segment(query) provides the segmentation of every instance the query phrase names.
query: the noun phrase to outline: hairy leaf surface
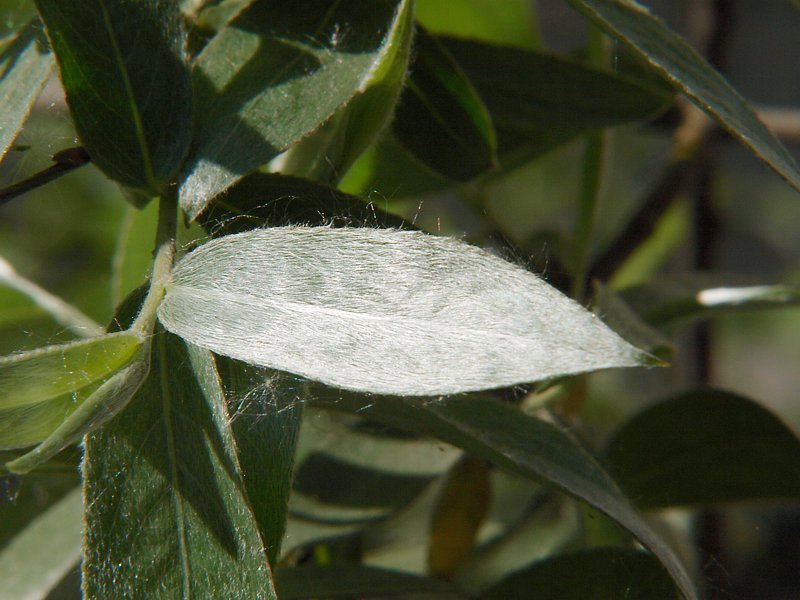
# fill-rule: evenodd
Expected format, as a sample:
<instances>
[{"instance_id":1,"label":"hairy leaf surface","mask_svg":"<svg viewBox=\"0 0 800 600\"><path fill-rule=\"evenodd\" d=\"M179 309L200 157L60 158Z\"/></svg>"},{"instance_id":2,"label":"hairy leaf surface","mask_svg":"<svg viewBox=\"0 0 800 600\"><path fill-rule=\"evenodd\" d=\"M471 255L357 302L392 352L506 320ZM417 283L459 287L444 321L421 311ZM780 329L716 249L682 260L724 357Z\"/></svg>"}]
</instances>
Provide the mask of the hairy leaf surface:
<instances>
[{"instance_id":1,"label":"hairy leaf surface","mask_svg":"<svg viewBox=\"0 0 800 600\"><path fill-rule=\"evenodd\" d=\"M251 231L215 239L178 261L158 313L165 328L198 345L250 363L292 372L330 385L359 391L405 395L437 395L503 386L610 367L645 365L647 357L617 336L596 317L529 272L477 248L452 239L410 231L347 228L341 229L288 227Z\"/></svg>"},{"instance_id":2,"label":"hairy leaf surface","mask_svg":"<svg viewBox=\"0 0 800 600\"><path fill-rule=\"evenodd\" d=\"M153 368L147 381L122 415L100 430L87 437L83 469L87 527L84 542L84 592L89 597L158 598L162 597L275 599L270 572L252 513L245 498L228 415L212 358L208 352L187 347L182 341L161 331L154 340Z\"/></svg>"}]
</instances>

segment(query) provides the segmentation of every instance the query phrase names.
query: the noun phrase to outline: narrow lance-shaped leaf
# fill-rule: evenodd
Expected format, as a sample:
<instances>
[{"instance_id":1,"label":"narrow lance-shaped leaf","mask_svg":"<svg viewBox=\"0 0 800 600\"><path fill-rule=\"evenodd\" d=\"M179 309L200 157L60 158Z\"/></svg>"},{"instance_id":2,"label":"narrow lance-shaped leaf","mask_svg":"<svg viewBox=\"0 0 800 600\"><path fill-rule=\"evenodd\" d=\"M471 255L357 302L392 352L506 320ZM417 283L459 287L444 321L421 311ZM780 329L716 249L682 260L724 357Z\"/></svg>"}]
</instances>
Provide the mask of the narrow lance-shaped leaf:
<instances>
[{"instance_id":1,"label":"narrow lance-shaped leaf","mask_svg":"<svg viewBox=\"0 0 800 600\"><path fill-rule=\"evenodd\" d=\"M288 371L338 387L361 391L406 395L438 395L510 385L598 369L646 364L647 358L607 328L600 320L534 275L480 249L452 239L410 231L288 227L251 231L215 239L178 261L158 313L165 328L196 344L250 363Z\"/></svg>"},{"instance_id":2,"label":"narrow lance-shaped leaf","mask_svg":"<svg viewBox=\"0 0 800 600\"><path fill-rule=\"evenodd\" d=\"M62 2L58 0L36 0L37 5L58 61L62 80L78 134L95 164L108 175L122 184L149 194L157 194L161 185L170 180L182 163L188 149L191 135L192 105L190 73L184 49L185 39L177 0L145 0L135 1L86 0L79 2Z\"/></svg>"},{"instance_id":3,"label":"narrow lance-shaped leaf","mask_svg":"<svg viewBox=\"0 0 800 600\"><path fill-rule=\"evenodd\" d=\"M154 352L150 377L122 415L86 439L83 473L87 511L83 571L84 592L87 597L158 598L167 593L183 598L230 598L275 599L271 578L255 521L244 496L229 419L211 355L199 349L188 349L181 340L159 331L153 341Z\"/></svg>"},{"instance_id":4,"label":"narrow lance-shaped leaf","mask_svg":"<svg viewBox=\"0 0 800 600\"><path fill-rule=\"evenodd\" d=\"M603 29L631 46L650 66L707 113L771 167L793 187L800 190L800 170L791 155L758 118L748 104L729 83L682 39L635 0L568 0L573 6Z\"/></svg>"},{"instance_id":5,"label":"narrow lance-shaped leaf","mask_svg":"<svg viewBox=\"0 0 800 600\"><path fill-rule=\"evenodd\" d=\"M432 402L426 399L408 399L332 393L330 389L319 386L316 391L322 405L330 410L345 411L417 434L426 434L464 449L474 457L485 459L512 472L534 480L547 482L598 509L627 529L659 559L688 600L696 600L698 596L688 574L677 557L635 510L600 464L568 435L553 425L520 412L517 408L478 396L445 398Z\"/></svg>"},{"instance_id":6,"label":"narrow lance-shaped leaf","mask_svg":"<svg viewBox=\"0 0 800 600\"><path fill-rule=\"evenodd\" d=\"M0 53L0 158L2 158L19 131L51 72L54 65L54 60L38 21L34 21L20 28L15 39Z\"/></svg>"},{"instance_id":7,"label":"narrow lance-shaped leaf","mask_svg":"<svg viewBox=\"0 0 800 600\"><path fill-rule=\"evenodd\" d=\"M197 102L193 149L188 160L180 190L181 205L192 219L201 211L208 201L243 176L264 164L316 129L356 94L382 57L384 44L403 3L396 0L376 0L367 3L350 1L331 3L326 0L305 0L298 2L256 0L215 36L196 59L193 71Z\"/></svg>"}]
</instances>

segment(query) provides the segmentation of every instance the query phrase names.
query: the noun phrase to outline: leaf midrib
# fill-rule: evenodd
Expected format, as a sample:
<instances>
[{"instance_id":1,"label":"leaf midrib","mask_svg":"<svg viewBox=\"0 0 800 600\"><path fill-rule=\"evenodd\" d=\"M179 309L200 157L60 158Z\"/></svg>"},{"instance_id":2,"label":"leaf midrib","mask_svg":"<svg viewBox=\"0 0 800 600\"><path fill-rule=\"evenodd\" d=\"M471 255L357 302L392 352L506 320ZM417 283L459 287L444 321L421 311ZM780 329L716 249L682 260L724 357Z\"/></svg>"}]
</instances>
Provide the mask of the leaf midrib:
<instances>
[{"instance_id":1,"label":"leaf midrib","mask_svg":"<svg viewBox=\"0 0 800 600\"><path fill-rule=\"evenodd\" d=\"M116 39L114 28L104 0L97 0L114 54L114 59L117 64L124 87L129 100L129 106L134 125L135 134L142 156L142 164L148 187L153 191L158 188L144 132L143 123L137 104L129 74Z\"/></svg>"}]
</instances>

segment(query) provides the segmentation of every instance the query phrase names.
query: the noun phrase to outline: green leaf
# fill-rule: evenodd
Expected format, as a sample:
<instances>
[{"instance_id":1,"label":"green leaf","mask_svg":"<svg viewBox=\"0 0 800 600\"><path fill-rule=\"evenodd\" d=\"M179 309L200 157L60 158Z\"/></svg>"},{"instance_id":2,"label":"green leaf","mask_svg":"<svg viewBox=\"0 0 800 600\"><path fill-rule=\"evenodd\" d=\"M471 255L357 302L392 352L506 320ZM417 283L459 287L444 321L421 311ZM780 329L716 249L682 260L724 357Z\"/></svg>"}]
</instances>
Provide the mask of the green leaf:
<instances>
[{"instance_id":1,"label":"green leaf","mask_svg":"<svg viewBox=\"0 0 800 600\"><path fill-rule=\"evenodd\" d=\"M142 210L138 210L128 204L119 226L111 268L110 284L112 303L112 307L117 307L127 295L146 281L153 262L153 250L152 243L155 238L158 212L158 203L151 203Z\"/></svg>"},{"instance_id":2,"label":"green leaf","mask_svg":"<svg viewBox=\"0 0 800 600\"><path fill-rule=\"evenodd\" d=\"M492 168L496 163L497 144L493 125L486 108L470 82L453 59L437 40L420 28L415 39L415 57L405 89L392 124L393 133L405 148L430 168L446 177L462 181L467 181Z\"/></svg>"},{"instance_id":3,"label":"green leaf","mask_svg":"<svg viewBox=\"0 0 800 600\"><path fill-rule=\"evenodd\" d=\"M500 583L480 595L480 600L528 600L534 589L536 600L621 600L677 600L679 593L663 568L651 555L636 550L621 548L598 548L555 557L535 564L510 576Z\"/></svg>"},{"instance_id":4,"label":"green leaf","mask_svg":"<svg viewBox=\"0 0 800 600\"><path fill-rule=\"evenodd\" d=\"M243 178L221 195L216 197L198 217L199 222L213 237L246 231L251 229L286 225L369 226L409 228L403 219L387 213L373 203L337 190L332 187L295 177L277 174L253 173Z\"/></svg>"},{"instance_id":5,"label":"green leaf","mask_svg":"<svg viewBox=\"0 0 800 600\"><path fill-rule=\"evenodd\" d=\"M529 272L484 251L454 239L427 235L419 232L360 228L323 228L286 227L251 231L215 239L178 261L157 314L167 329L196 344L243 361L297 374L345 389L404 395L437 395L504 386L604 368L647 364L648 358L616 335L590 313Z\"/></svg>"},{"instance_id":6,"label":"green leaf","mask_svg":"<svg viewBox=\"0 0 800 600\"><path fill-rule=\"evenodd\" d=\"M669 399L643 411L620 428L609 443L607 453L610 466L621 486L639 506L651 508L687 505L699 505L726 501L800 497L800 440L780 419L754 402L732 393L711 389L698 389Z\"/></svg>"},{"instance_id":7,"label":"green leaf","mask_svg":"<svg viewBox=\"0 0 800 600\"><path fill-rule=\"evenodd\" d=\"M386 35L382 50L368 77L363 80L356 95L327 123L318 131L294 146L274 165L275 170L288 174L298 175L315 180L331 182L338 181L362 153L375 142L391 120L405 80L411 52L411 42L414 31L414 3L410 0L401 0L390 31Z\"/></svg>"},{"instance_id":8,"label":"green leaf","mask_svg":"<svg viewBox=\"0 0 800 600\"><path fill-rule=\"evenodd\" d=\"M185 39L177 0L147 0L135 1L89 0L65 3L58 0L36 0L37 5L58 61L62 80L78 134L94 163L110 177L124 185L157 196L162 185L170 181L182 163L190 143L192 115L191 80L184 49Z\"/></svg>"},{"instance_id":9,"label":"green leaf","mask_svg":"<svg viewBox=\"0 0 800 600\"><path fill-rule=\"evenodd\" d=\"M467 598L466 594L451 583L442 580L406 573L362 566L337 565L332 567L318 566L308 566L280 569L276 571L276 589L281 600L300 600L318 598L381 598L410 595L435 594L437 598Z\"/></svg>"},{"instance_id":10,"label":"green leaf","mask_svg":"<svg viewBox=\"0 0 800 600\"><path fill-rule=\"evenodd\" d=\"M84 543L84 592L88 597L107 598L117 597L144 598L171 597L276 599L256 523L243 492L229 417L211 354L185 345L175 337L159 332L154 339L153 367L147 381L122 415L86 438L83 468L87 528Z\"/></svg>"},{"instance_id":11,"label":"green leaf","mask_svg":"<svg viewBox=\"0 0 800 600\"><path fill-rule=\"evenodd\" d=\"M305 0L298 2L256 0L211 40L196 60L193 73L197 102L193 148L180 190L181 205L191 218L197 217L210 199L259 166L264 164L319 127L370 81L384 54L387 36L393 31L399 8L405 5L397 0L379 0L363 3L351 0L332 4L325 0Z\"/></svg>"},{"instance_id":12,"label":"green leaf","mask_svg":"<svg viewBox=\"0 0 800 600\"><path fill-rule=\"evenodd\" d=\"M525 0L504 0L499 3L495 0L417 0L417 18L424 27L434 33L530 48L538 42L532 11L531 3Z\"/></svg>"},{"instance_id":13,"label":"green leaf","mask_svg":"<svg viewBox=\"0 0 800 600\"><path fill-rule=\"evenodd\" d=\"M0 555L0 600L44 599L66 574L78 564L81 555L82 517L83 505L80 489L75 489L48 509L13 539Z\"/></svg>"},{"instance_id":14,"label":"green leaf","mask_svg":"<svg viewBox=\"0 0 800 600\"><path fill-rule=\"evenodd\" d=\"M729 83L682 39L668 28L645 8L633 0L569 0L570 4L604 30L626 43L679 91L683 93L771 167L793 187L800 190L800 170L792 157L778 140L757 117L748 104Z\"/></svg>"},{"instance_id":15,"label":"green leaf","mask_svg":"<svg viewBox=\"0 0 800 600\"><path fill-rule=\"evenodd\" d=\"M585 130L617 125L650 117L664 108L669 98L662 91L621 75L607 72L554 55L449 38L440 38L477 89L488 109L497 130L501 156L523 146L530 155L541 154L573 138Z\"/></svg>"},{"instance_id":16,"label":"green leaf","mask_svg":"<svg viewBox=\"0 0 800 600\"><path fill-rule=\"evenodd\" d=\"M54 60L49 50L48 44L41 31L41 24L33 20L19 30L14 40L4 48L0 56L0 158L2 158L17 135L49 76L54 65Z\"/></svg>"},{"instance_id":17,"label":"green leaf","mask_svg":"<svg viewBox=\"0 0 800 600\"><path fill-rule=\"evenodd\" d=\"M555 426L525 414L513 407L477 396L444 398L435 401L355 395L351 394L339 396L323 388L316 388L321 405L331 410L346 411L414 433L430 435L459 447L476 457L485 459L521 476L548 483L600 510L635 535L644 546L656 555L675 581L687 599L696 600L697 596L687 572L673 552L655 533L635 510L600 464L570 437Z\"/></svg>"},{"instance_id":18,"label":"green leaf","mask_svg":"<svg viewBox=\"0 0 800 600\"><path fill-rule=\"evenodd\" d=\"M117 372L105 381L84 400L80 400L57 427L35 448L26 454L6 464L11 471L25 473L47 461L69 445L77 442L85 435L109 420L122 410L131 399L146 377L149 369L149 358L141 354L147 350L146 346L128 366Z\"/></svg>"},{"instance_id":19,"label":"green leaf","mask_svg":"<svg viewBox=\"0 0 800 600\"><path fill-rule=\"evenodd\" d=\"M33 405L67 394L71 394L100 381L119 369L132 359L141 346L141 340L138 336L126 333L115 333L10 355L0 358L0 410Z\"/></svg>"},{"instance_id":20,"label":"green leaf","mask_svg":"<svg viewBox=\"0 0 800 600\"><path fill-rule=\"evenodd\" d=\"M270 564L277 564L286 524L295 453L302 417L301 385L297 379L282 373L256 368L225 357L217 357L216 363L227 402L237 453L246 490Z\"/></svg>"}]
</instances>

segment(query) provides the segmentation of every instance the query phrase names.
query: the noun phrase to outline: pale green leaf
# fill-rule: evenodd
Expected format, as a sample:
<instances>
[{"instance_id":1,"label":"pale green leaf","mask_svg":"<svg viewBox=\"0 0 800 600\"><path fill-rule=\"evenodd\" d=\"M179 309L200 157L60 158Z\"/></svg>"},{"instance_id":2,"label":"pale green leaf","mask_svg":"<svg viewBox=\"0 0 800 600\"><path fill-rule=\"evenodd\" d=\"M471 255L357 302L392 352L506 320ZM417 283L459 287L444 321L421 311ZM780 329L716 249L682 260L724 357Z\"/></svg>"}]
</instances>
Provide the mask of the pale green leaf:
<instances>
[{"instance_id":1,"label":"pale green leaf","mask_svg":"<svg viewBox=\"0 0 800 600\"><path fill-rule=\"evenodd\" d=\"M86 438L83 469L87 527L83 563L84 593L91 598L226 598L275 599L270 573L255 521L243 491L229 417L211 354L188 347L175 337L159 332L153 342L154 352L150 376L123 414Z\"/></svg>"},{"instance_id":2,"label":"pale green leaf","mask_svg":"<svg viewBox=\"0 0 800 600\"><path fill-rule=\"evenodd\" d=\"M793 187L800 190L800 170L792 157L778 140L757 117L749 105L721 74L713 68L681 38L635 0L568 0L572 5L606 31L630 45L649 65L712 117L771 167Z\"/></svg>"},{"instance_id":3,"label":"pale green leaf","mask_svg":"<svg viewBox=\"0 0 800 600\"><path fill-rule=\"evenodd\" d=\"M158 315L165 328L196 344L250 363L295 373L330 385L360 391L406 395L434 395L505 386L605 368L644 365L648 358L616 335L596 317L529 272L468 244L449 238L430 236L419 232L375 229L286 227L251 231L215 239L177 262Z\"/></svg>"},{"instance_id":4,"label":"pale green leaf","mask_svg":"<svg viewBox=\"0 0 800 600\"><path fill-rule=\"evenodd\" d=\"M85 435L109 420L124 408L139 388L147 375L149 368L149 359L141 353L132 363L111 376L83 401L82 397L78 404L66 417L41 443L28 453L8 463L6 467L15 472L24 473L44 463L69 445L77 442Z\"/></svg>"},{"instance_id":5,"label":"pale green leaf","mask_svg":"<svg viewBox=\"0 0 800 600\"><path fill-rule=\"evenodd\" d=\"M37 0L36 5L43 20L59 65L61 77L79 137L95 164L111 177L124 185L155 195L163 184L170 180L182 163L190 143L192 115L192 94L189 68L184 50L185 38L177 0L142 0L138 1L84 0L80 2L62 2L58 0Z\"/></svg>"},{"instance_id":6,"label":"pale green leaf","mask_svg":"<svg viewBox=\"0 0 800 600\"><path fill-rule=\"evenodd\" d=\"M80 489L75 489L49 508L16 536L0 555L0 600L44 600L61 579L78 564L81 554L82 519L83 503Z\"/></svg>"},{"instance_id":7,"label":"pale green leaf","mask_svg":"<svg viewBox=\"0 0 800 600\"><path fill-rule=\"evenodd\" d=\"M19 131L49 76L54 65L54 59L50 51L39 22L34 21L21 27L16 37L0 54L0 158L2 158Z\"/></svg>"},{"instance_id":8,"label":"pale green leaf","mask_svg":"<svg viewBox=\"0 0 800 600\"><path fill-rule=\"evenodd\" d=\"M255 0L215 37L196 59L193 72L197 103L193 150L186 166L180 192L181 205L192 219L201 211L207 202L243 176L264 164L319 127L369 82L384 55L388 32L392 32L401 2L397 0L377 0L367 3L350 1L331 3L325 0L304 0L300 2Z\"/></svg>"},{"instance_id":9,"label":"pale green leaf","mask_svg":"<svg viewBox=\"0 0 800 600\"><path fill-rule=\"evenodd\" d=\"M121 368L133 358L142 343L140 337L126 333L115 333L10 355L0 358L0 409L28 406L67 394L78 392L83 388L99 381Z\"/></svg>"}]
</instances>

